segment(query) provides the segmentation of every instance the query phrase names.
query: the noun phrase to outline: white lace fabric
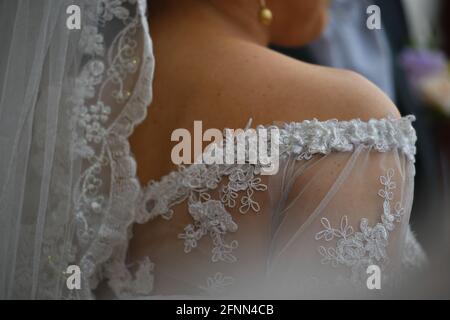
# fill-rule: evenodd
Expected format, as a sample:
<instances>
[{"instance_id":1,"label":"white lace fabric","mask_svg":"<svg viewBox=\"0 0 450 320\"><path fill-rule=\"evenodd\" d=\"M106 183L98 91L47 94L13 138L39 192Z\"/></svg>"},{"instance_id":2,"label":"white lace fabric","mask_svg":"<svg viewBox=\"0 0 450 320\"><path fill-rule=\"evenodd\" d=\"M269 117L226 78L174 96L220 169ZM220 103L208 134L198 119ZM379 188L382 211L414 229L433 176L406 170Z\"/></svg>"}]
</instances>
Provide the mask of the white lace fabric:
<instances>
[{"instance_id":1,"label":"white lace fabric","mask_svg":"<svg viewBox=\"0 0 450 320\"><path fill-rule=\"evenodd\" d=\"M85 66L78 79L80 91L75 91L75 97L80 98L78 106L75 102L73 121L75 126L74 151L83 161L83 169L74 204L77 239L75 243L76 252L74 261L82 268L84 281L82 297L93 297L91 290L96 288L103 279L109 279L109 283L117 297L129 297L128 293L150 292L152 287L152 274L153 264L147 259L141 261L134 273L124 264L130 227L134 221L134 206L140 191L140 186L136 174L136 164L131 154L128 139L137 124L146 117L146 110L151 101L154 60L146 19L145 1L127 0L119 1L99 1L97 12L101 17L94 20L99 26L93 25L92 29L83 28L88 38L84 41L86 54L93 57ZM100 42L97 47L94 42L99 40L97 28L106 23L124 24L113 38L105 59L99 59L99 51L104 51ZM97 84L95 96L91 96L89 89ZM94 104L86 108L86 102L92 99ZM91 51L96 48L95 56ZM101 81L97 82L99 76Z\"/></svg>"},{"instance_id":2,"label":"white lace fabric","mask_svg":"<svg viewBox=\"0 0 450 320\"><path fill-rule=\"evenodd\" d=\"M365 282L366 270L369 265L378 265L386 274L386 279L403 269L403 261L413 261L417 268L424 261L423 254L409 231L408 223L412 200L416 135L412 126L413 116L399 119L389 118L364 122L359 120L345 121L308 121L280 125L280 145L282 164L277 175L266 178L261 178L259 165L213 165L197 164L181 168L144 188L140 198L136 216L138 224L158 219L153 230L150 222L144 232L156 234L147 238L149 257L163 262L155 266L155 274L179 283L181 290L201 295L201 279L208 275L211 286L218 287L212 280L230 276L234 281L225 281L228 287L235 285L237 292L257 286L261 291L268 288L260 283L270 283L274 294L299 296L303 293L311 279L319 279L320 285L316 281L314 286L323 288L324 282L328 285L336 279L346 279L358 286ZM257 229L241 225L242 215L256 220ZM259 278L245 281L254 270L255 264L263 265ZM252 238L262 237L262 241L253 248L245 244ZM266 252L256 258L248 253L253 250ZM164 244L164 252L158 248L157 241ZM177 247L183 247L183 253Z\"/></svg>"}]
</instances>

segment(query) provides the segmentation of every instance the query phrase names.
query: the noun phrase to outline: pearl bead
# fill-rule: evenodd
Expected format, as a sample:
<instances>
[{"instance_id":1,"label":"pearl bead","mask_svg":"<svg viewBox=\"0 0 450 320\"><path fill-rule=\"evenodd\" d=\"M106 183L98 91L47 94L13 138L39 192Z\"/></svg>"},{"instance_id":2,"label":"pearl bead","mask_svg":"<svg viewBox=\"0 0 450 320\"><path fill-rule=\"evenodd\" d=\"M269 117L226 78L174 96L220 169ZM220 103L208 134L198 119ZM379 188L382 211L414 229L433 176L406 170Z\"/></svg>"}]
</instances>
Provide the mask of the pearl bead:
<instances>
[{"instance_id":1,"label":"pearl bead","mask_svg":"<svg viewBox=\"0 0 450 320\"><path fill-rule=\"evenodd\" d=\"M259 16L260 21L262 24L267 26L270 25L273 19L273 15L270 9L266 8L262 8L264 9L261 9Z\"/></svg>"}]
</instances>

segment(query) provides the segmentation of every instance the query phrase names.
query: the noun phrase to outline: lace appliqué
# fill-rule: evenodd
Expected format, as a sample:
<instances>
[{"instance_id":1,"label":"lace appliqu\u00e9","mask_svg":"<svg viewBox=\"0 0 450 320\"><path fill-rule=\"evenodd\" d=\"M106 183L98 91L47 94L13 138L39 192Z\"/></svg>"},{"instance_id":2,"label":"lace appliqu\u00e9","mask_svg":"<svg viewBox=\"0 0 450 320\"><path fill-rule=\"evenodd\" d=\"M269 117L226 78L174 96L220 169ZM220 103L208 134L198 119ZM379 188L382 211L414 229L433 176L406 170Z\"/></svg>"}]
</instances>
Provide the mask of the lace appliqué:
<instances>
[{"instance_id":1,"label":"lace appliqu\u00e9","mask_svg":"<svg viewBox=\"0 0 450 320\"><path fill-rule=\"evenodd\" d=\"M280 130L280 154L296 154L299 160L303 159L308 160L315 154L328 154L331 152L350 152L354 150L355 146L363 145L372 147L379 152L386 152L394 149L398 149L407 156L409 160L414 161L416 150L415 144L417 139L415 131L410 122L415 120L415 116L408 116L403 118L397 119L388 118L382 119L372 119L366 122L356 119L349 121L327 120L329 121L308 120L301 122L295 122L283 125Z\"/></svg>"},{"instance_id":2,"label":"lace appliqu\u00e9","mask_svg":"<svg viewBox=\"0 0 450 320\"><path fill-rule=\"evenodd\" d=\"M262 179L257 177L261 168L257 165L244 164L238 165L214 165L197 164L187 167L181 167L179 171L166 176L159 182L152 182L143 193L141 201L141 207L138 213L137 222L144 223L148 220L160 216L166 219L171 219L173 212L171 207L186 200L188 201L188 210L194 222L185 227L184 233L178 235L178 239L183 239L186 253L197 247L198 241L208 234L213 244L211 260L215 262L221 261L231 263L237 260L232 251L238 247L238 243L235 239L228 243L225 238L226 234L236 232L238 228L231 215L226 208L234 208L238 206L240 214L245 214L251 211L258 213L261 207L254 199L255 192L267 190L267 186L262 183ZM218 188L224 177L228 177L228 181L220 189L220 200L212 199L209 192Z\"/></svg>"},{"instance_id":3,"label":"lace appliqu\u00e9","mask_svg":"<svg viewBox=\"0 0 450 320\"><path fill-rule=\"evenodd\" d=\"M145 0L100 0L96 1L85 1L85 21L80 36L79 49L84 55L81 70L74 81L73 90L70 100L73 106L71 111L72 155L74 159L79 160L82 173L73 190L73 220L71 224L75 238L73 251L70 256L69 263L75 263L81 267L83 274L82 292L78 295L92 299L90 288L95 288L102 278L108 278L110 286L118 296L124 296L132 292L149 293L152 289L152 263L146 260L141 262L133 274L125 265L125 255L129 234L129 227L134 221L134 206L140 190L140 185L136 177L136 166L131 154L127 138L132 132L134 127L145 118L147 106L151 103L151 87L154 65L151 40L148 36L145 11ZM118 31L108 38L102 30L111 26Z\"/></svg>"},{"instance_id":4,"label":"lace appliqu\u00e9","mask_svg":"<svg viewBox=\"0 0 450 320\"><path fill-rule=\"evenodd\" d=\"M173 213L172 207L188 199L188 210L195 223L186 226L184 232L177 237L184 240L185 252L191 252L205 235L209 235L213 242L212 261L234 262L237 258L231 253L238 245L237 241L225 242L225 234L236 232L237 226L226 208L233 208L239 206L240 213L244 214L250 211L260 212L260 204L254 200L254 192L265 191L267 187L258 176L262 169L256 165L214 165L196 164L188 167L181 167L179 171L167 175L159 182L152 182L142 192L137 215L137 223L143 223L158 216L170 219ZM414 160L416 135L411 123L415 118L411 116L399 119L384 119L365 122L360 120L344 121L333 120L322 122L315 120L281 125L279 146L281 157L293 155L299 160L309 160L316 154L328 154L332 152L352 152L357 145L373 146L378 152L385 152L398 148L412 161ZM353 234L353 229L347 226L347 217L344 218L341 230L332 229L328 220L322 220L325 230L317 236L329 241L337 237L346 240ZM388 210L391 193L390 189L380 190L380 196L385 197L385 215L382 219L384 228L388 230L394 227L390 218L397 216ZM379 258L384 255L380 245L384 236L378 226L373 230L365 227L364 231L378 237L370 252ZM220 199L211 199L209 192L217 189L225 176L229 179L220 189ZM335 251L323 249L328 257L336 256ZM392 178L389 172L382 182ZM337 258L332 260L335 264L341 260ZM362 221L360 226L364 227L367 222Z\"/></svg>"},{"instance_id":5,"label":"lace appliqu\u00e9","mask_svg":"<svg viewBox=\"0 0 450 320\"><path fill-rule=\"evenodd\" d=\"M347 216L342 216L339 228L333 228L328 219L323 217L320 221L324 229L314 235L316 240L323 240L327 242L337 240L336 246L327 248L324 246L319 246L319 252L322 257L321 264L331 264L333 267L344 266L351 268L351 280L354 282L360 282L366 274L367 266L376 264L383 268L386 266L389 260L386 250L389 242L389 235L395 228L395 224L400 222L404 214L404 210L398 201L392 209L392 204L396 187L396 183L392 180L394 176L394 169L389 169L385 176L380 176L380 182L383 188L379 190L378 194L383 200L383 213L381 216L381 222L372 227L369 224L367 219L363 218L360 222L360 231L355 232L352 226L349 226Z\"/></svg>"},{"instance_id":6,"label":"lace appliqu\u00e9","mask_svg":"<svg viewBox=\"0 0 450 320\"><path fill-rule=\"evenodd\" d=\"M159 216L169 220L173 215L173 206L187 200L189 212L195 222L185 227L184 232L178 236L184 243L186 253L191 252L205 235L209 235L213 242L212 261L236 262L236 258L232 252L238 245L237 241L226 242L225 236L236 231L237 226L226 208L239 207L239 212L245 214L250 211L260 212L260 204L254 200L254 192L267 190L267 185L263 184L259 176L262 168L257 165L217 165L195 164L188 167L181 167L179 171L167 175L159 182L151 182L142 192L137 215L137 223L144 223ZM352 152L357 145L370 146L381 153L399 148L410 160L414 161L416 135L411 123L415 118L411 116L399 119L383 119L364 122L360 120L344 121L333 120L322 122L317 120L286 124L280 126L280 138L279 145L281 157L295 156L299 160L309 160L316 154L328 154L332 152ZM328 221L323 220L325 231L319 235L329 241L337 237L346 240L353 232L351 227L338 231L331 228ZM210 192L218 188L224 177L228 177L228 181L220 189L220 199L211 199ZM391 215L385 207L386 215L382 220L388 231L392 226ZM377 242L372 250L376 257L381 257L383 253L378 251L379 247ZM383 239L383 235L378 236L379 227L372 230L366 230ZM332 249L323 253L331 256L336 255ZM390 196L391 191L385 189L386 196ZM347 225L347 217L341 224ZM334 265L340 259L334 259ZM362 221L362 226L367 222Z\"/></svg>"},{"instance_id":7,"label":"lace appliqu\u00e9","mask_svg":"<svg viewBox=\"0 0 450 320\"><path fill-rule=\"evenodd\" d=\"M206 286L199 286L199 288L209 295L211 296L215 296L223 294L227 289L235 283L235 279L234 278L230 276L226 276L222 273L221 272L217 272L213 277L208 277L206 282Z\"/></svg>"}]
</instances>

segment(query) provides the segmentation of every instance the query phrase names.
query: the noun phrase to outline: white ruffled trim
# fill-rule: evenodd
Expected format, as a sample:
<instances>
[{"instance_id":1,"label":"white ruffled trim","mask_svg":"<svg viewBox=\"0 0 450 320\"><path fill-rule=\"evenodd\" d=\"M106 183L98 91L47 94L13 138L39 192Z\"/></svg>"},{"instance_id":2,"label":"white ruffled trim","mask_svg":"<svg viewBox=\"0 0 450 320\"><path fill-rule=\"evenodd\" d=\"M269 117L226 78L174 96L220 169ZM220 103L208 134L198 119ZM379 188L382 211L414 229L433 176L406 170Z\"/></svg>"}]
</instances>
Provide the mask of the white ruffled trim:
<instances>
[{"instance_id":1,"label":"white ruffled trim","mask_svg":"<svg viewBox=\"0 0 450 320\"><path fill-rule=\"evenodd\" d=\"M386 152L391 150L398 149L407 156L409 160L415 161L417 136L411 122L415 121L415 116L408 116L397 119L390 118L378 119L373 119L366 122L357 119L349 121L328 120L323 122L316 120L290 123L282 126L280 132L280 145L281 153L299 155L306 154L310 155L319 154L328 154L332 152L351 152L358 146L363 145L368 147L372 147L379 152Z\"/></svg>"}]
</instances>

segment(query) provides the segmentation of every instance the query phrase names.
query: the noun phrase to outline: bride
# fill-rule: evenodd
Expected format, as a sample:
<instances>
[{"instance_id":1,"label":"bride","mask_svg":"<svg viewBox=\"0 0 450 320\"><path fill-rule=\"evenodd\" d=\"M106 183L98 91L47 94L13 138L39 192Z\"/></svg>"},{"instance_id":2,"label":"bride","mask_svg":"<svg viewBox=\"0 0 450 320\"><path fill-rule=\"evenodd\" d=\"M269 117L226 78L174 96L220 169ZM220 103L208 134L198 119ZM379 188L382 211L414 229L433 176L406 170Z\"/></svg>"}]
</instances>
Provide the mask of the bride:
<instances>
[{"instance_id":1,"label":"bride","mask_svg":"<svg viewBox=\"0 0 450 320\"><path fill-rule=\"evenodd\" d=\"M27 45L38 54L34 64L21 67L19 72L40 64L40 81L25 77L14 80L9 68L0 82L1 87L22 90L24 98L18 111L11 112L18 95L2 97L0 128L15 128L2 134L1 155L1 189L2 230L0 298L147 298L176 296L191 297L336 297L337 291L348 296L369 293L367 282L373 267L382 275L377 288L389 288L408 270L420 267L426 259L408 224L413 197L415 141L412 116L401 117L392 102L374 85L355 73L302 63L268 49L266 45L300 46L316 39L326 23L328 1L266 0L161 0L79 1L85 24L75 41L68 30L60 30L51 13L66 12L65 1L55 4L49 0L34 13L32 0L3 9L20 13L27 6L29 18L47 22L54 34L41 33L45 46L33 41ZM177 167L172 163L172 132L179 128L193 129L194 121L202 120L203 128L240 128L250 122L252 126L275 126L279 129L280 165L277 175L263 176L259 164L196 164ZM64 273L69 264L81 268L81 289L68 290ZM13 64L20 44L20 30L12 30L7 54ZM79 60L72 49L71 42L76 41L82 53ZM5 119L6 109L13 115Z\"/></svg>"}]
</instances>

